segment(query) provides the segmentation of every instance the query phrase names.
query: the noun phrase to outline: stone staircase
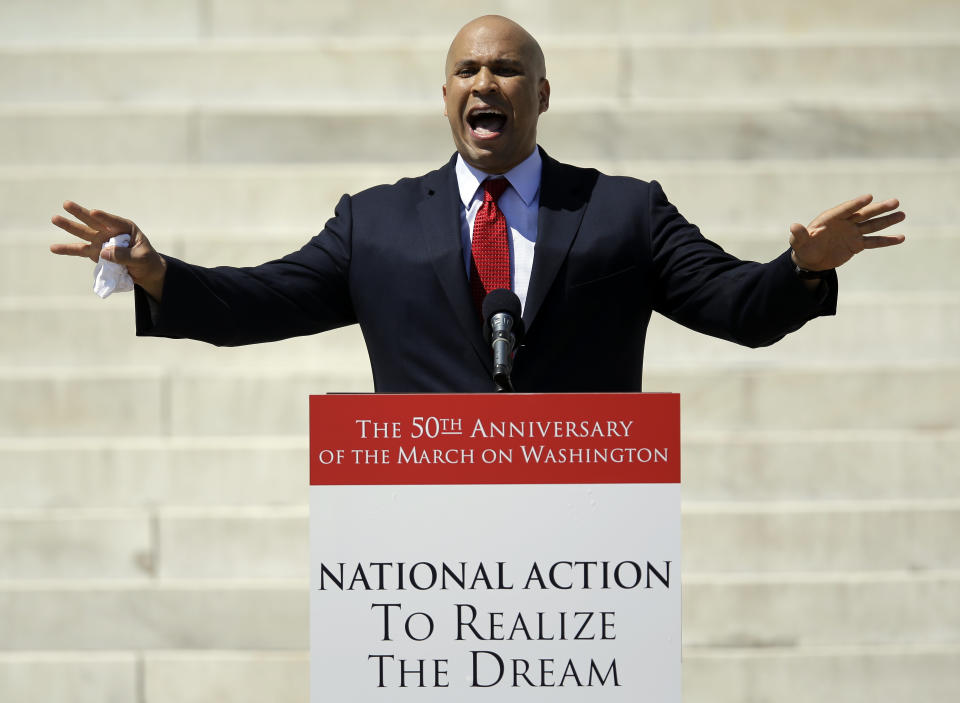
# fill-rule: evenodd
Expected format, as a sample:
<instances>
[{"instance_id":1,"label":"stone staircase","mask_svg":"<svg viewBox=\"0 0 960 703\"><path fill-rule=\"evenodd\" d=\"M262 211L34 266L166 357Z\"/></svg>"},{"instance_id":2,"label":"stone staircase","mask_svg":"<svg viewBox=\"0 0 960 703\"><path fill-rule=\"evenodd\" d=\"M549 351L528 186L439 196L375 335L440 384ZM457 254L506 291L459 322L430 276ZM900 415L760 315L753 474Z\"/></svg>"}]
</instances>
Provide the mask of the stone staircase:
<instances>
[{"instance_id":1,"label":"stone staircase","mask_svg":"<svg viewBox=\"0 0 960 703\"><path fill-rule=\"evenodd\" d=\"M340 194L436 168L453 151L438 99L445 45L476 9L439 0L355 3L154 0L4 1L0 10L0 449L0 701L58 703L307 701L307 554L306 395L372 388L358 329L242 349L217 349L193 342L134 338L131 297L92 295L92 263L51 256L46 245L63 237L48 221L65 198L132 217L162 251L202 264L251 264L286 253L320 229ZM769 349L748 350L693 334L659 318L650 327L645 387L684 394L684 689L689 703L960 700L960 323L960 241L953 234L960 210L960 5L954 0L820 0L788 6L756 0L691 0L682 4L529 0L487 4L525 24L543 43L554 93L539 141L556 158L661 182L674 204L724 247L746 258L771 259L786 247L787 226L861 192L902 199L908 243L894 251L867 253L840 272L840 310Z\"/></svg>"}]
</instances>

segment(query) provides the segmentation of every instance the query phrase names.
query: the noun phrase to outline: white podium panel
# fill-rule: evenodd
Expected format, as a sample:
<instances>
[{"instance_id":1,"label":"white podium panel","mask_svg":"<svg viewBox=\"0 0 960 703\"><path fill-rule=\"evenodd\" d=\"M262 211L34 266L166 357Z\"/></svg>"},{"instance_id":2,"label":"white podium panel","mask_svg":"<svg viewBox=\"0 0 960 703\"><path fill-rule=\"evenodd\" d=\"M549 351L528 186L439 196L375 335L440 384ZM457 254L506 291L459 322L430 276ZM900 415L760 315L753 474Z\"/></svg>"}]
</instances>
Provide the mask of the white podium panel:
<instances>
[{"instance_id":1,"label":"white podium panel","mask_svg":"<svg viewBox=\"0 0 960 703\"><path fill-rule=\"evenodd\" d=\"M646 404L639 402L628 420L622 405L610 411L618 418L556 425L545 431L515 419L512 437L477 436L475 415L489 413L458 396L459 408L444 405L449 427L460 427L454 446L435 447L415 429L426 425L410 397L372 396L366 402L399 403L387 410L358 407L358 416L313 407L311 511L311 701L610 701L650 700L680 703L680 497L678 436L656 437L664 419L642 426ZM477 458L491 439L501 443L488 471ZM549 397L552 415L565 412L558 395ZM676 396L654 396L674 409L680 410ZM514 463L522 483L505 482ZM435 483L438 470L448 472L450 483ZM353 441L377 441L357 453ZM387 430L376 437L370 415ZM501 423L504 406L493 405L493 416ZM494 472L499 484L477 480ZM344 403L343 396L311 401ZM532 482L554 474L557 482ZM552 472L563 448L564 462ZM628 474L637 480L617 482Z\"/></svg>"}]
</instances>

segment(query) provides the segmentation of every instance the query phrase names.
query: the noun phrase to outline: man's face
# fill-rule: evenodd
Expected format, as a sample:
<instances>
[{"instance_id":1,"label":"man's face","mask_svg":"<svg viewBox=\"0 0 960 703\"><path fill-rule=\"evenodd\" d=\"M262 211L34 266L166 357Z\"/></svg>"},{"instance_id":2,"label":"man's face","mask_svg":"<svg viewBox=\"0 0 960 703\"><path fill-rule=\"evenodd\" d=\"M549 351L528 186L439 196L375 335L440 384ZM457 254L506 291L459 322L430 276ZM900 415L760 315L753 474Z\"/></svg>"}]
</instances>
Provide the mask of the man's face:
<instances>
[{"instance_id":1,"label":"man's face","mask_svg":"<svg viewBox=\"0 0 960 703\"><path fill-rule=\"evenodd\" d=\"M478 20L468 25L458 34L450 48L446 66L446 82L443 88L444 112L450 123L456 148L467 163L487 173L505 173L529 156L536 146L536 128L539 115L547 109L549 102L549 85L544 76L542 55L533 39L519 25L491 18Z\"/></svg>"}]
</instances>

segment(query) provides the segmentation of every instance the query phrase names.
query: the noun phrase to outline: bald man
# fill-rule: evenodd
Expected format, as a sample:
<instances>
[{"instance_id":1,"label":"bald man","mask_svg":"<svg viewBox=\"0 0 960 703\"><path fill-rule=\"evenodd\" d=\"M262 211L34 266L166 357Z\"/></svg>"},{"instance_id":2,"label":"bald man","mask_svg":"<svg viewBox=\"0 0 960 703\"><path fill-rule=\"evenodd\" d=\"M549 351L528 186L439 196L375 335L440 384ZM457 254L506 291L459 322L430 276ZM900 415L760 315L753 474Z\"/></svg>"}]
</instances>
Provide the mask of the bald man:
<instances>
[{"instance_id":1,"label":"bald man","mask_svg":"<svg viewBox=\"0 0 960 703\"><path fill-rule=\"evenodd\" d=\"M491 353L483 338L476 302L494 283L509 286L520 299L528 335L515 360L514 384L519 391L640 391L645 333L652 309L699 331L751 346L771 344L814 317L836 312L836 269L862 250L899 244L904 237L873 234L905 219L896 199L875 203L864 195L823 212L807 226L791 225L788 250L767 265L737 260L706 239L667 200L659 185L560 164L537 147L537 124L549 105L550 91L542 49L525 29L505 17L485 16L471 21L456 34L446 57L443 101L457 152L445 166L425 175L343 197L323 231L297 252L254 268L202 268L159 254L132 221L68 201L63 207L79 221L56 215L52 223L86 242L51 246L54 253L114 261L126 265L136 285L137 334L198 339L222 346L270 341L359 323L365 337L377 391L493 391ZM102 243L118 233L131 233L131 249L101 249Z\"/></svg>"}]
</instances>

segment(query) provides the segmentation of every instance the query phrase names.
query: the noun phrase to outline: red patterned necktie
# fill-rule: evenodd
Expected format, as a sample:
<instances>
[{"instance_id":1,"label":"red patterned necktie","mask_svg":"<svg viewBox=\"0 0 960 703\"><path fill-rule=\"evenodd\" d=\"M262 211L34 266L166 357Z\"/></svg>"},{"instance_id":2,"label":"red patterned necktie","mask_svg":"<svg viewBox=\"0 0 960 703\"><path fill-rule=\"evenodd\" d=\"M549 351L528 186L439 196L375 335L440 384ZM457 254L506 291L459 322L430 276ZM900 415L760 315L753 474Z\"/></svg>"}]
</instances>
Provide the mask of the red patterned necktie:
<instances>
[{"instance_id":1,"label":"red patterned necktie","mask_svg":"<svg viewBox=\"0 0 960 703\"><path fill-rule=\"evenodd\" d=\"M482 309L482 303L485 297L490 291L502 288L511 289L510 272L510 250L505 216L497 205L497 201L509 184L506 178L486 179L483 184L484 199L474 220L470 278L472 295L478 312Z\"/></svg>"}]
</instances>

